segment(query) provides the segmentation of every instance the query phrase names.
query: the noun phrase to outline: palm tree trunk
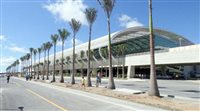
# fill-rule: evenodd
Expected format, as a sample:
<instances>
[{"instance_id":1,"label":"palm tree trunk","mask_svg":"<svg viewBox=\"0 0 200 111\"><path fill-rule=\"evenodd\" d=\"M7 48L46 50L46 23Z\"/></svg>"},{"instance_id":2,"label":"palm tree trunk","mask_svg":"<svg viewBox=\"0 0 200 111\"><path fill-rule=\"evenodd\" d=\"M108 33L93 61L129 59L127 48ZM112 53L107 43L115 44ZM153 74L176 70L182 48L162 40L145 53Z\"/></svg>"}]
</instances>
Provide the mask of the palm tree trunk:
<instances>
[{"instance_id":1,"label":"palm tree trunk","mask_svg":"<svg viewBox=\"0 0 200 111\"><path fill-rule=\"evenodd\" d=\"M44 60L43 67L43 71L42 80L44 80L45 70L45 61L46 55L46 51L44 51Z\"/></svg>"},{"instance_id":2,"label":"palm tree trunk","mask_svg":"<svg viewBox=\"0 0 200 111\"><path fill-rule=\"evenodd\" d=\"M124 78L125 73L124 75L125 72L124 65L124 61L125 57L123 53L122 56L122 76L123 80Z\"/></svg>"},{"instance_id":3,"label":"palm tree trunk","mask_svg":"<svg viewBox=\"0 0 200 111\"><path fill-rule=\"evenodd\" d=\"M88 66L87 71L87 86L90 87L92 86L91 80L90 67L90 61L91 57L90 59L90 54L91 40L91 33L92 29L90 24L89 31L89 37L88 50L88 64L87 68Z\"/></svg>"},{"instance_id":4,"label":"palm tree trunk","mask_svg":"<svg viewBox=\"0 0 200 111\"><path fill-rule=\"evenodd\" d=\"M72 69L71 80L71 84L75 84L75 78L74 80L75 70L75 62L74 64L75 60L75 34L74 32L73 39L73 61L72 66L73 64Z\"/></svg>"},{"instance_id":5,"label":"palm tree trunk","mask_svg":"<svg viewBox=\"0 0 200 111\"><path fill-rule=\"evenodd\" d=\"M119 63L119 58L118 56L117 63L117 78L119 78L119 65L118 67Z\"/></svg>"},{"instance_id":6,"label":"palm tree trunk","mask_svg":"<svg viewBox=\"0 0 200 111\"><path fill-rule=\"evenodd\" d=\"M107 72L108 68L109 67L105 67L106 75L105 75L107 79L108 75L108 70Z\"/></svg>"},{"instance_id":7,"label":"palm tree trunk","mask_svg":"<svg viewBox=\"0 0 200 111\"><path fill-rule=\"evenodd\" d=\"M48 53L47 66L47 71L46 80L49 80L49 48L48 50L47 54Z\"/></svg>"},{"instance_id":8,"label":"palm tree trunk","mask_svg":"<svg viewBox=\"0 0 200 111\"><path fill-rule=\"evenodd\" d=\"M101 65L101 69L100 70L102 75L103 73L102 74L103 67Z\"/></svg>"},{"instance_id":9,"label":"palm tree trunk","mask_svg":"<svg viewBox=\"0 0 200 111\"><path fill-rule=\"evenodd\" d=\"M30 72L32 78L32 52L31 54L31 63Z\"/></svg>"},{"instance_id":10,"label":"palm tree trunk","mask_svg":"<svg viewBox=\"0 0 200 111\"><path fill-rule=\"evenodd\" d=\"M34 78L35 79L36 72L35 67L34 65ZM36 55L34 55L34 64L36 63Z\"/></svg>"},{"instance_id":11,"label":"palm tree trunk","mask_svg":"<svg viewBox=\"0 0 200 111\"><path fill-rule=\"evenodd\" d=\"M81 77L85 76L84 75L83 72L83 65L81 68Z\"/></svg>"},{"instance_id":12,"label":"palm tree trunk","mask_svg":"<svg viewBox=\"0 0 200 111\"><path fill-rule=\"evenodd\" d=\"M21 78L22 76L22 72L23 62L21 60Z\"/></svg>"},{"instance_id":13,"label":"palm tree trunk","mask_svg":"<svg viewBox=\"0 0 200 111\"><path fill-rule=\"evenodd\" d=\"M31 76L30 69L30 57L28 61L28 66L29 76Z\"/></svg>"},{"instance_id":14,"label":"palm tree trunk","mask_svg":"<svg viewBox=\"0 0 200 111\"><path fill-rule=\"evenodd\" d=\"M39 61L38 70L38 74L37 79L41 78L39 77L40 71L40 52L39 54Z\"/></svg>"},{"instance_id":15,"label":"palm tree trunk","mask_svg":"<svg viewBox=\"0 0 200 111\"><path fill-rule=\"evenodd\" d=\"M64 83L63 70L63 54L64 46L64 42L62 42L62 54L61 67L61 78L60 82L63 83Z\"/></svg>"},{"instance_id":16,"label":"palm tree trunk","mask_svg":"<svg viewBox=\"0 0 200 111\"><path fill-rule=\"evenodd\" d=\"M112 57L111 53L112 55L111 42L111 36L110 32L111 34L110 29L110 18L109 16L107 20L108 24L108 29L109 35L108 33L109 42L108 46L109 56L109 77L108 88L111 89L115 89L114 79L113 78L112 65Z\"/></svg>"},{"instance_id":17,"label":"palm tree trunk","mask_svg":"<svg viewBox=\"0 0 200 111\"><path fill-rule=\"evenodd\" d=\"M52 82L55 82L55 65L56 53L55 55L56 49L56 44L54 44L54 60L53 73L53 78Z\"/></svg>"},{"instance_id":18,"label":"palm tree trunk","mask_svg":"<svg viewBox=\"0 0 200 111\"><path fill-rule=\"evenodd\" d=\"M152 14L152 0L149 0L149 23L150 39L150 60L151 58L150 62L151 60L150 73L150 83L149 94L148 92L149 96L160 96L157 83L155 67L155 63L154 50L154 40L153 29Z\"/></svg>"}]
</instances>

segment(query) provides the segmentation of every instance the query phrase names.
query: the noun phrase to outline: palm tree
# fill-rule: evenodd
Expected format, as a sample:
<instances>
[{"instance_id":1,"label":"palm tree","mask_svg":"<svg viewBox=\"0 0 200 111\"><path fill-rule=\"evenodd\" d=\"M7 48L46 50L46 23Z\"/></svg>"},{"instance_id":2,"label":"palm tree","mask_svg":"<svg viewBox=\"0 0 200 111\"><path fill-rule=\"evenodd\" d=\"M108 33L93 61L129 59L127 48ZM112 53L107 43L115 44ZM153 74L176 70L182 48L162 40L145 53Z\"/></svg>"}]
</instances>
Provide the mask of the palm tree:
<instances>
[{"instance_id":1,"label":"palm tree","mask_svg":"<svg viewBox=\"0 0 200 111\"><path fill-rule=\"evenodd\" d=\"M53 66L54 64L53 69L53 78L51 82L55 82L55 66L56 56L55 52L56 54L56 47L58 39L58 34L53 34L55 35L51 35L51 39L54 46L54 61Z\"/></svg>"},{"instance_id":2,"label":"palm tree","mask_svg":"<svg viewBox=\"0 0 200 111\"><path fill-rule=\"evenodd\" d=\"M91 40L92 26L94 22L95 21L97 16L97 12L95 8L89 8L85 10L85 13L87 20L89 24L89 34L88 49L88 56L90 57L90 51L91 49L90 50L91 44ZM90 59L89 57L88 61L87 72L87 86L90 87L92 86L91 80L90 76L91 78L90 71Z\"/></svg>"},{"instance_id":3,"label":"palm tree","mask_svg":"<svg viewBox=\"0 0 200 111\"><path fill-rule=\"evenodd\" d=\"M112 55L111 42L111 37L110 24L110 20L111 14L115 4L115 0L97 0L101 6L104 10L104 13L105 11L107 17L108 31L108 42L109 40L108 44L109 58L109 77L108 88L111 89L115 89L115 85L113 77L112 66L112 57L111 53Z\"/></svg>"},{"instance_id":4,"label":"palm tree","mask_svg":"<svg viewBox=\"0 0 200 111\"><path fill-rule=\"evenodd\" d=\"M15 65L16 71L15 71L17 75L18 73L18 68L19 64L19 60L18 58L15 62Z\"/></svg>"},{"instance_id":5,"label":"palm tree","mask_svg":"<svg viewBox=\"0 0 200 111\"><path fill-rule=\"evenodd\" d=\"M116 45L112 47L113 53L116 57L117 59L117 65L119 65L119 61L120 55L119 45ZM119 66L117 66L117 78L119 78Z\"/></svg>"},{"instance_id":6,"label":"palm tree","mask_svg":"<svg viewBox=\"0 0 200 111\"><path fill-rule=\"evenodd\" d=\"M42 80L46 79L44 77L44 76L46 72L45 69L46 61L45 63L46 59L46 52L47 48L46 47L46 43L43 43L42 47L41 48L44 53L44 57L43 58L44 60L43 65L43 69Z\"/></svg>"},{"instance_id":7,"label":"palm tree","mask_svg":"<svg viewBox=\"0 0 200 111\"><path fill-rule=\"evenodd\" d=\"M118 47L119 53L122 58L122 77L124 80L124 62L125 56L125 52L127 49L127 45L125 44L122 44L118 45Z\"/></svg>"},{"instance_id":8,"label":"palm tree","mask_svg":"<svg viewBox=\"0 0 200 111\"><path fill-rule=\"evenodd\" d=\"M49 63L50 65L49 58L49 52L52 46L52 43L51 42L47 42L46 44L47 54L48 59L47 60L47 71L46 80L49 80Z\"/></svg>"},{"instance_id":9,"label":"palm tree","mask_svg":"<svg viewBox=\"0 0 200 111\"><path fill-rule=\"evenodd\" d=\"M67 56L66 59L67 64L71 63L70 62L70 56Z\"/></svg>"},{"instance_id":10,"label":"palm tree","mask_svg":"<svg viewBox=\"0 0 200 111\"><path fill-rule=\"evenodd\" d=\"M59 64L61 65L64 65L65 58L60 58L59 62L60 60ZM63 73L63 77L64 79L64 75ZM62 70L62 72L63 72L63 71Z\"/></svg>"},{"instance_id":11,"label":"palm tree","mask_svg":"<svg viewBox=\"0 0 200 111\"><path fill-rule=\"evenodd\" d=\"M149 27L150 37L149 35L150 39L150 59L151 63L150 70L150 84L149 91L148 95L151 96L160 96L157 83L155 67L155 63L154 50L154 40L153 27L152 12L152 0L149 0Z\"/></svg>"},{"instance_id":12,"label":"palm tree","mask_svg":"<svg viewBox=\"0 0 200 111\"><path fill-rule=\"evenodd\" d=\"M63 28L64 29L59 29L58 32L59 32L60 38L62 42L62 61L64 58L63 57L64 43L67 38L70 34L67 30ZM63 61L60 62L62 62L61 67L61 78L60 82L63 83L64 82L63 71Z\"/></svg>"},{"instance_id":13,"label":"palm tree","mask_svg":"<svg viewBox=\"0 0 200 111\"><path fill-rule=\"evenodd\" d=\"M89 60L89 57L91 61L91 70L93 70L93 64L94 58L93 60L94 52L93 50L90 50L90 57L87 55ZM86 52L89 54L89 51ZM92 73L92 71L89 72Z\"/></svg>"},{"instance_id":14,"label":"palm tree","mask_svg":"<svg viewBox=\"0 0 200 111\"><path fill-rule=\"evenodd\" d=\"M31 63L30 70L30 75L32 78L32 56L34 48L33 50L33 48L29 48L30 52Z\"/></svg>"},{"instance_id":15,"label":"palm tree","mask_svg":"<svg viewBox=\"0 0 200 111\"><path fill-rule=\"evenodd\" d=\"M26 55L22 56L22 64L23 64L22 68L22 72L25 76L25 71L24 73L26 65Z\"/></svg>"},{"instance_id":16,"label":"palm tree","mask_svg":"<svg viewBox=\"0 0 200 111\"><path fill-rule=\"evenodd\" d=\"M37 49L35 49L33 50L34 58L34 65L37 65L36 64L36 59ZM34 67L34 78L35 80L36 71L35 66Z\"/></svg>"},{"instance_id":17,"label":"palm tree","mask_svg":"<svg viewBox=\"0 0 200 111\"><path fill-rule=\"evenodd\" d=\"M101 48L100 50L103 57L107 59L108 57L108 48ZM107 66L106 68L106 78L107 76Z\"/></svg>"},{"instance_id":18,"label":"palm tree","mask_svg":"<svg viewBox=\"0 0 200 111\"><path fill-rule=\"evenodd\" d=\"M21 57L20 58L21 63L20 61L21 64L21 77L23 75L23 71L24 63L24 56L23 56Z\"/></svg>"},{"instance_id":19,"label":"palm tree","mask_svg":"<svg viewBox=\"0 0 200 111\"><path fill-rule=\"evenodd\" d=\"M38 70L38 74L37 79L39 79L40 69L40 60L41 48L39 48L37 49L39 57Z\"/></svg>"},{"instance_id":20,"label":"palm tree","mask_svg":"<svg viewBox=\"0 0 200 111\"><path fill-rule=\"evenodd\" d=\"M71 22L69 23L73 32L73 58L72 65L73 63L72 68L71 80L71 84L75 84L75 78L74 80L75 70L75 37L81 26L81 23L78 21L74 19L71 19Z\"/></svg>"},{"instance_id":21,"label":"palm tree","mask_svg":"<svg viewBox=\"0 0 200 111\"><path fill-rule=\"evenodd\" d=\"M30 63L30 60L29 62L30 57L30 53L27 53L26 58L27 63L26 64L28 69L28 73L30 76L30 65L29 67Z\"/></svg>"},{"instance_id":22,"label":"palm tree","mask_svg":"<svg viewBox=\"0 0 200 111\"><path fill-rule=\"evenodd\" d=\"M83 67L84 63L83 65L83 60L85 53L83 50L80 52L80 57L82 61L81 64L81 77L85 76L83 74Z\"/></svg>"}]
</instances>

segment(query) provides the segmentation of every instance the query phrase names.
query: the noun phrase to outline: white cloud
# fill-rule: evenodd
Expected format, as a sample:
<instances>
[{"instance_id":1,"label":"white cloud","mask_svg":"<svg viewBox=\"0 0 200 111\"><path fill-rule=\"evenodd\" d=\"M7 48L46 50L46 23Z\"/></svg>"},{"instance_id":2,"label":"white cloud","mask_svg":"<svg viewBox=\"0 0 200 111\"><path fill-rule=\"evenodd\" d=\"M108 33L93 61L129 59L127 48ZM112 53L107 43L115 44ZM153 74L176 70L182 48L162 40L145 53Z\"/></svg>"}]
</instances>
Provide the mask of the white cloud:
<instances>
[{"instance_id":1,"label":"white cloud","mask_svg":"<svg viewBox=\"0 0 200 111\"><path fill-rule=\"evenodd\" d=\"M138 22L137 18L132 18L125 14L122 14L118 19L120 23L121 28L122 27L129 28L130 27L143 26L143 24L139 22Z\"/></svg>"},{"instance_id":2,"label":"white cloud","mask_svg":"<svg viewBox=\"0 0 200 111\"><path fill-rule=\"evenodd\" d=\"M28 51L23 47L19 47L13 44L14 45L9 46L5 46L5 48L13 52L27 53Z\"/></svg>"},{"instance_id":3,"label":"white cloud","mask_svg":"<svg viewBox=\"0 0 200 111\"><path fill-rule=\"evenodd\" d=\"M2 57L2 66L7 66L13 63L13 62L17 59L11 56L9 57Z\"/></svg>"},{"instance_id":4,"label":"white cloud","mask_svg":"<svg viewBox=\"0 0 200 111\"><path fill-rule=\"evenodd\" d=\"M0 41L6 41L7 39L4 35L0 35Z\"/></svg>"},{"instance_id":5,"label":"white cloud","mask_svg":"<svg viewBox=\"0 0 200 111\"><path fill-rule=\"evenodd\" d=\"M53 2L47 4L43 7L46 9L54 15L56 19L59 19L65 22L67 22L71 21L72 18L74 18L80 21L83 25L87 25L87 20L86 20L84 12L87 7L88 6L83 3L83 0L57 0L57 1L53 3Z\"/></svg>"}]
</instances>

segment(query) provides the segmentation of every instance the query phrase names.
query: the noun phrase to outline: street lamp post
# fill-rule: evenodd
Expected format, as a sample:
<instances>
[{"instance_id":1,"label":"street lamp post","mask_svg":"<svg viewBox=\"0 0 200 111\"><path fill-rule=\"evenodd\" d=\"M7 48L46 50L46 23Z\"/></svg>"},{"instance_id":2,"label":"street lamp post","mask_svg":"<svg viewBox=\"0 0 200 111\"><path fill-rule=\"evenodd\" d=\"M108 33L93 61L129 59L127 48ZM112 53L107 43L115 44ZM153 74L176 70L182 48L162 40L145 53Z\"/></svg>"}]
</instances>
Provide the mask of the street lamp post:
<instances>
[{"instance_id":1,"label":"street lamp post","mask_svg":"<svg viewBox=\"0 0 200 111\"><path fill-rule=\"evenodd\" d=\"M179 38L179 44L181 48L182 45L182 38Z\"/></svg>"}]
</instances>

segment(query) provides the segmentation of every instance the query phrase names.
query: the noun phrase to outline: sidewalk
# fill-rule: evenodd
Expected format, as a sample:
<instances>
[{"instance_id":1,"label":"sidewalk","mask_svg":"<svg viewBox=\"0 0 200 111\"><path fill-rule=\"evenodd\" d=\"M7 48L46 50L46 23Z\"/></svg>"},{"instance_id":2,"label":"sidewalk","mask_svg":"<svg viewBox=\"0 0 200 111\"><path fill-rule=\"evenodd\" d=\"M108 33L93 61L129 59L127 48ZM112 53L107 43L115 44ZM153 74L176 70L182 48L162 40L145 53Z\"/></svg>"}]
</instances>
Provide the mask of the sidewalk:
<instances>
[{"instance_id":1,"label":"sidewalk","mask_svg":"<svg viewBox=\"0 0 200 111\"><path fill-rule=\"evenodd\" d=\"M148 81L148 79L141 79L137 78L125 79L120 79L114 78L114 81ZM101 78L101 80L103 80L107 81L109 79L107 78L103 77L105 78ZM92 80L96 81L96 77L91 77L91 81ZM78 80L81 80L81 77L74 77ZM71 78L69 77L64 77L66 79L64 80L69 79ZM60 76L56 76L56 78L60 78ZM85 79L87 78L86 76Z\"/></svg>"},{"instance_id":2,"label":"sidewalk","mask_svg":"<svg viewBox=\"0 0 200 111\"><path fill-rule=\"evenodd\" d=\"M112 91L115 91L127 94L142 94L146 93L146 91L145 93L143 89L143 91L139 89L140 90L136 89L124 88L116 87L116 89ZM161 94L163 93L159 94L163 97L174 99L177 99L189 101L193 101L200 102L200 99L198 98L192 98L186 97L175 95L170 95L172 94L166 95L168 94ZM150 80L148 79L142 79L136 78L132 78L130 79L116 79L113 81L118 82L147 82ZM102 82L104 82L104 83L104 84L99 85L99 87L104 88L108 85L106 84L105 83L106 81L107 83L108 79L109 78L102 78ZM183 82L187 82L200 83L200 80L179 80L177 81ZM79 81L77 82L78 84L81 79L81 77L76 77L76 81L77 80ZM92 77L94 78L91 78L92 81L96 81L96 78ZM64 77L66 79L64 80L69 79L71 78L69 77ZM93 83L92 86L95 87L97 86ZM61 78L57 76L56 78ZM162 80L160 81L164 81L166 80ZM165 81L169 81L171 80L167 80Z\"/></svg>"},{"instance_id":3,"label":"sidewalk","mask_svg":"<svg viewBox=\"0 0 200 111\"><path fill-rule=\"evenodd\" d=\"M200 99L198 98L194 99L180 96L172 95L161 94L159 95L165 98L177 99L187 101L199 102L200 104ZM117 88L113 91L117 91L129 94L141 94L148 93L140 90L134 90L126 88Z\"/></svg>"}]
</instances>

